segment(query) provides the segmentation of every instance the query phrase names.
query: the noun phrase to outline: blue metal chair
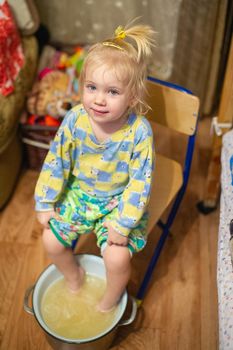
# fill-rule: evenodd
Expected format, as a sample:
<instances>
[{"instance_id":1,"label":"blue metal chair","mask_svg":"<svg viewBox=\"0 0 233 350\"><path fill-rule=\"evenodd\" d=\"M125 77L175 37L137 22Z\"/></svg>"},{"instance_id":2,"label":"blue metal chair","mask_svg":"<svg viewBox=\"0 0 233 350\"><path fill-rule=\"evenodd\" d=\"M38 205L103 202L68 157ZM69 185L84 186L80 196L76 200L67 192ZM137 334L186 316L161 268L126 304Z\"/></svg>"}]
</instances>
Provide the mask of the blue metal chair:
<instances>
[{"instance_id":1,"label":"blue metal chair","mask_svg":"<svg viewBox=\"0 0 233 350\"><path fill-rule=\"evenodd\" d=\"M148 113L148 118L151 122L152 128L157 124L162 125L167 128L183 134L187 136L187 144L184 164L180 164L176 160L168 158L156 153L156 157L155 174L153 182L153 187L149 207L149 225L148 230L151 231L156 224L163 230L156 246L137 294L138 305L140 305L150 281L154 269L169 233L186 190L189 177L193 154L196 134L199 106L199 99L189 91L177 85L159 80L152 77L148 77L148 103L152 109ZM171 203L171 208L167 217L166 222L162 222L160 218L164 211Z\"/></svg>"}]
</instances>

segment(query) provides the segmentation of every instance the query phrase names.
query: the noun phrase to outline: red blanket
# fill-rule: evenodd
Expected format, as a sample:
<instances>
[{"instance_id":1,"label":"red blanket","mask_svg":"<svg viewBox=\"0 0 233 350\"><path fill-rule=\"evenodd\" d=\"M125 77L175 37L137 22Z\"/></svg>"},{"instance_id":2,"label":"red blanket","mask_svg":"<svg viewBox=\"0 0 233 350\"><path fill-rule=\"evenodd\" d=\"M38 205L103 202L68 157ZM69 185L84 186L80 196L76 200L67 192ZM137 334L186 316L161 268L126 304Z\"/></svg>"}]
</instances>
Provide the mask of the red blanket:
<instances>
[{"instance_id":1,"label":"red blanket","mask_svg":"<svg viewBox=\"0 0 233 350\"><path fill-rule=\"evenodd\" d=\"M24 57L19 34L13 17L9 7L6 1L0 1L0 94L6 96L11 93L14 89L14 82L17 77L19 72L24 64Z\"/></svg>"}]
</instances>

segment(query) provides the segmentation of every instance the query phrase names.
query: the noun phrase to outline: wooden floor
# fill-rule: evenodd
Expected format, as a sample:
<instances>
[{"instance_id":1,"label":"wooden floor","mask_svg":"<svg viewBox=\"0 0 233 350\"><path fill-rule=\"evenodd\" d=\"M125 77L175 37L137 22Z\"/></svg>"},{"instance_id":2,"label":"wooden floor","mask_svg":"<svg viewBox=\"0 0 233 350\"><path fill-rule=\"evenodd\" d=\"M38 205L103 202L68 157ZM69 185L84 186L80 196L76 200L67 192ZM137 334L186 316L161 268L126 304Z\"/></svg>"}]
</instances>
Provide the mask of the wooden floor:
<instances>
[{"instance_id":1,"label":"wooden floor","mask_svg":"<svg viewBox=\"0 0 233 350\"><path fill-rule=\"evenodd\" d=\"M218 349L218 326L216 280L217 235L218 231L219 209L206 216L200 215L196 208L196 204L202 197L210 151L209 120L205 119L199 123L199 131L189 186L172 230L172 234L167 241L154 273L152 281L133 325L119 328L112 350L177 350L213 350ZM0 350L32 350L36 349L49 350L44 334L32 315L27 314L23 309L23 300L26 289L35 283L36 279L49 262L44 253L41 241L41 227L36 221L33 209L33 192L38 173L27 170L21 176L11 200L5 210L0 213ZM131 280L129 284L129 294L135 294L153 247L158 237L159 229L156 228L151 234L148 246L145 250L133 258L133 271ZM82 240L77 252L99 253L92 238Z\"/></svg>"}]
</instances>

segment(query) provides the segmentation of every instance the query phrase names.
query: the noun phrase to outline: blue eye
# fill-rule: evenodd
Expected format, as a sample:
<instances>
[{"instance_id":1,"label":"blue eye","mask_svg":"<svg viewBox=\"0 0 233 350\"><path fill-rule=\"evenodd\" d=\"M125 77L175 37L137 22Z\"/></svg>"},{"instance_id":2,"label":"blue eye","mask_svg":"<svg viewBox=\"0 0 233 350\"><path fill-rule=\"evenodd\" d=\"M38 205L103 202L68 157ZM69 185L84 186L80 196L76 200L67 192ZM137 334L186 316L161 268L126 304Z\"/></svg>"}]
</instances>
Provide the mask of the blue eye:
<instances>
[{"instance_id":1,"label":"blue eye","mask_svg":"<svg viewBox=\"0 0 233 350\"><path fill-rule=\"evenodd\" d=\"M96 89L95 85L89 84L87 86L86 84L86 88L91 91L97 90Z\"/></svg>"}]
</instances>

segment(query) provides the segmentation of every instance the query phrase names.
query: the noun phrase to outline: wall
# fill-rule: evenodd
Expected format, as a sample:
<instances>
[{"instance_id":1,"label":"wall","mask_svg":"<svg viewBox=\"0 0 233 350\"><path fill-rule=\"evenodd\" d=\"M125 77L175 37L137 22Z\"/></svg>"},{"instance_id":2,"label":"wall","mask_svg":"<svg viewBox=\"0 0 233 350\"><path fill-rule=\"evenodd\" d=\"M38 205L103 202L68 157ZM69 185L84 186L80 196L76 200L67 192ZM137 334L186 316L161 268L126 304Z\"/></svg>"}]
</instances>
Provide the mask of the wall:
<instances>
[{"instance_id":1,"label":"wall","mask_svg":"<svg viewBox=\"0 0 233 350\"><path fill-rule=\"evenodd\" d=\"M136 17L140 16L139 22L150 24L157 32L157 47L154 51L152 73L158 78L172 81L187 88L200 97L201 101L201 106L203 113L211 113L216 92L216 82L221 52L227 4L227 0L150 0L58 0L35 0L42 22L47 26L51 33L51 40L64 45L82 43L90 43L110 37L118 25L123 25Z\"/></svg>"}]
</instances>

